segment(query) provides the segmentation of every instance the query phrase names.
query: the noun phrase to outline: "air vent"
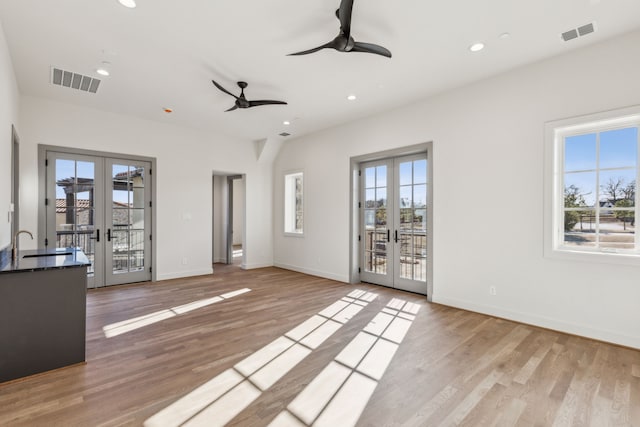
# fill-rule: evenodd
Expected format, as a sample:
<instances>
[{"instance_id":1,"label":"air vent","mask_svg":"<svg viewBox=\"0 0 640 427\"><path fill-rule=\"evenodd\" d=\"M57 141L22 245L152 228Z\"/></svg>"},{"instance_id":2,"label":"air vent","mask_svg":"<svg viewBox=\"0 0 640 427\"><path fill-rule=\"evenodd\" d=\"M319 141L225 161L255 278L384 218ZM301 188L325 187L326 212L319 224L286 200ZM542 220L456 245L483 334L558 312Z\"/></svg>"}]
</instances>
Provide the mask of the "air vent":
<instances>
[{"instance_id":1,"label":"air vent","mask_svg":"<svg viewBox=\"0 0 640 427\"><path fill-rule=\"evenodd\" d=\"M584 36L588 34L593 33L595 30L594 24L592 23L590 23L580 27L577 29L578 33L580 36Z\"/></svg>"},{"instance_id":2,"label":"air vent","mask_svg":"<svg viewBox=\"0 0 640 427\"><path fill-rule=\"evenodd\" d=\"M561 34L561 38L566 42L586 35L595 32L595 23L590 23L585 25L581 26L576 29L572 29Z\"/></svg>"},{"instance_id":3,"label":"air vent","mask_svg":"<svg viewBox=\"0 0 640 427\"><path fill-rule=\"evenodd\" d=\"M287 137L291 135L290 133L285 132L278 134L283 137Z\"/></svg>"},{"instance_id":4,"label":"air vent","mask_svg":"<svg viewBox=\"0 0 640 427\"><path fill-rule=\"evenodd\" d=\"M52 67L52 73L51 80L52 84L92 93L96 93L100 84L101 80L87 76L67 71Z\"/></svg>"}]
</instances>

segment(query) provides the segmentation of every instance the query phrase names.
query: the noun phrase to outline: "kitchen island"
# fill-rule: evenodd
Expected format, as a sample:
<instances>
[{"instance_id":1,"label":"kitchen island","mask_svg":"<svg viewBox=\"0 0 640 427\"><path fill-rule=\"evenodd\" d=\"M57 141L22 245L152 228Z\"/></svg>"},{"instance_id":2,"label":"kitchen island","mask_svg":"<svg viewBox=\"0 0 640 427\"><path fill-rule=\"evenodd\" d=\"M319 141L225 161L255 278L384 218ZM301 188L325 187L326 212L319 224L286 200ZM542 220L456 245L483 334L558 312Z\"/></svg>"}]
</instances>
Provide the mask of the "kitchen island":
<instances>
[{"instance_id":1,"label":"kitchen island","mask_svg":"<svg viewBox=\"0 0 640 427\"><path fill-rule=\"evenodd\" d=\"M88 259L80 249L72 248L22 250L15 261L5 258L0 267L0 382L7 381L85 361L86 289Z\"/></svg>"}]
</instances>

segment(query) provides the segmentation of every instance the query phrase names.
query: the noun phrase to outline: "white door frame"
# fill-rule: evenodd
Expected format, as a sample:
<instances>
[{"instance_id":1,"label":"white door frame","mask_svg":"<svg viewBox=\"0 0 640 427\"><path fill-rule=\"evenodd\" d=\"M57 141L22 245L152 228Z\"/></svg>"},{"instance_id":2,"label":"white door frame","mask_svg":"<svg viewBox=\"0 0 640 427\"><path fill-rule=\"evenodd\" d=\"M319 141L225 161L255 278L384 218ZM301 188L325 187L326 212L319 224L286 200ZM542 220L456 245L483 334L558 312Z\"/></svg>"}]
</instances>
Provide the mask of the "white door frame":
<instances>
[{"instance_id":1,"label":"white door frame","mask_svg":"<svg viewBox=\"0 0 640 427\"><path fill-rule=\"evenodd\" d=\"M152 173L150 177L151 193L151 200L157 200L157 167L155 158L142 156L74 148L39 144L38 147L38 202L38 247L44 247L47 236L47 230L46 219L47 219L45 202L47 198L46 189L47 170L46 161L48 152L54 152L76 156L86 156L119 159L126 161L137 161L150 162ZM150 242L151 252L151 281L157 281L157 238L154 238ZM151 226L149 231L153 237L157 235L157 210L154 205L151 211ZM101 238L106 237L102 234ZM55 203L54 199L51 203Z\"/></svg>"},{"instance_id":2,"label":"white door frame","mask_svg":"<svg viewBox=\"0 0 640 427\"><path fill-rule=\"evenodd\" d=\"M226 253L226 264L233 264L233 235L234 225L233 221L234 215L234 207L233 209L234 201L234 195L233 191L234 185L234 181L238 179L242 179L244 175L231 175L227 177L227 210Z\"/></svg>"},{"instance_id":3,"label":"white door frame","mask_svg":"<svg viewBox=\"0 0 640 427\"><path fill-rule=\"evenodd\" d=\"M434 165L433 142L427 142L410 146L352 157L350 161L350 221L349 228L350 242L349 253L350 267L349 282L354 284L360 282L360 242L358 238L360 234L360 210L358 206L361 196L359 171L361 163L387 158L423 153L427 153L427 165L428 174L427 179L429 183L427 203L430 214L427 217L427 230L429 238L427 240L427 301L433 301L433 242L434 238L433 219L435 210L433 204L433 173Z\"/></svg>"}]
</instances>

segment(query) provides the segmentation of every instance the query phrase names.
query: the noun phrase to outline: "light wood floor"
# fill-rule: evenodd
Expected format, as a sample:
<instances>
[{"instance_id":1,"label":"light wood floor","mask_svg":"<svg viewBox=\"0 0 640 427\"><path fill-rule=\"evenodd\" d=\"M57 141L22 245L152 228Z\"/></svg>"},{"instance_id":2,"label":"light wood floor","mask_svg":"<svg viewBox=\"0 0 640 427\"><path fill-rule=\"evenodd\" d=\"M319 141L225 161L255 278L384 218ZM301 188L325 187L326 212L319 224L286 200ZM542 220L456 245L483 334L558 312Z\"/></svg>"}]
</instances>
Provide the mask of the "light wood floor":
<instances>
[{"instance_id":1,"label":"light wood floor","mask_svg":"<svg viewBox=\"0 0 640 427\"><path fill-rule=\"evenodd\" d=\"M515 425L520 426L640 426L640 351L629 349L429 303L421 296L370 285L348 285L274 268L244 271L235 266L215 265L215 275L110 288L88 292L87 363L44 374L13 383L0 384L0 426L70 426L177 425L159 418L168 409L192 399L206 399L205 389L250 356L356 289L377 293L377 297L335 330L272 385L253 396L244 410L238 410L229 424L240 426L265 426L292 407L294 399L306 389L315 390L312 382L328 364L336 363L347 344L377 321L369 323L393 298L420 305L415 317L408 315L406 336L395 339L397 350L380 379L364 378L373 389L357 426ZM154 313L164 319L130 331L121 330L107 339L103 327ZM345 402L344 417L356 415L364 394L352 392ZM244 288L252 290L220 301L211 298ZM186 305L196 301L206 301L196 308ZM215 417L202 425L216 425Z\"/></svg>"}]
</instances>

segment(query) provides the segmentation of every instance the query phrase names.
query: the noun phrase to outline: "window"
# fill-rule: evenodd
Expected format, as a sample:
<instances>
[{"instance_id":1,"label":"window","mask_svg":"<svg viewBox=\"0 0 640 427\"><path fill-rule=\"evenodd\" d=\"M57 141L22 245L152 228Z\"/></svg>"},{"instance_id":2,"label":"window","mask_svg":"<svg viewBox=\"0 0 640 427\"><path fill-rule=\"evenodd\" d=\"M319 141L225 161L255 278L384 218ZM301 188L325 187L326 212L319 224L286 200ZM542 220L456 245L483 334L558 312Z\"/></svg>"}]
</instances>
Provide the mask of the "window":
<instances>
[{"instance_id":1,"label":"window","mask_svg":"<svg viewBox=\"0 0 640 427\"><path fill-rule=\"evenodd\" d=\"M594 254L606 258L640 258L640 247L635 222L637 214L637 196L640 108L602 114L580 119L573 119L549 125L547 130L548 150L554 159L547 159L553 166L551 226L546 229L551 233L551 251L578 254Z\"/></svg>"},{"instance_id":2,"label":"window","mask_svg":"<svg viewBox=\"0 0 640 427\"><path fill-rule=\"evenodd\" d=\"M303 222L304 218L303 205L303 173L301 172L285 174L285 213L284 215L285 219L284 232L299 235L303 235Z\"/></svg>"}]
</instances>

